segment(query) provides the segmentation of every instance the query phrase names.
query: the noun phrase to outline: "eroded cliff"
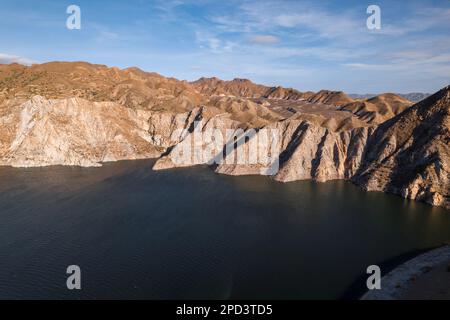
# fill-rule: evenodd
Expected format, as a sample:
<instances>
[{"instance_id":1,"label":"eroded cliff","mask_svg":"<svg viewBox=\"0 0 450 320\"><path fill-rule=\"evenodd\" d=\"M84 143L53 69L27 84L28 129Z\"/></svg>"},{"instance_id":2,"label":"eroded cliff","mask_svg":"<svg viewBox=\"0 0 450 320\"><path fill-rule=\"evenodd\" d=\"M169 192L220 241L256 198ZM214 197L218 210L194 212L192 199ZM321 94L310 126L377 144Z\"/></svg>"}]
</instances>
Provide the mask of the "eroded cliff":
<instances>
[{"instance_id":1,"label":"eroded cliff","mask_svg":"<svg viewBox=\"0 0 450 320\"><path fill-rule=\"evenodd\" d=\"M450 208L450 87L447 87L379 126L368 141L361 167L353 180L367 190L374 190L394 193L410 199L420 200L435 205L440 205Z\"/></svg>"},{"instance_id":2,"label":"eroded cliff","mask_svg":"<svg viewBox=\"0 0 450 320\"><path fill-rule=\"evenodd\" d=\"M9 101L0 106L0 165L7 165L21 167L29 167L55 165L100 166L101 162L156 157L161 154L157 147L150 143L152 138L148 132L148 116L146 111L133 110L112 102L92 102L79 98L48 100L40 96L36 96L26 102L17 104L13 101Z\"/></svg>"}]
</instances>

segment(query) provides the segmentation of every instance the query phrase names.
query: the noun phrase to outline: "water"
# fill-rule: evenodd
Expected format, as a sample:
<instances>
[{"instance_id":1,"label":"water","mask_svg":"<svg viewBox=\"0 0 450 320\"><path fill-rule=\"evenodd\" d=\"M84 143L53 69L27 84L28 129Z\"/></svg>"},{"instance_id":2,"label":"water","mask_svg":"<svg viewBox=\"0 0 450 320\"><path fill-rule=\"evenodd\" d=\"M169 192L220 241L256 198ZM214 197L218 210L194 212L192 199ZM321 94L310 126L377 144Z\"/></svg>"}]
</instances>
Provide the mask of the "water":
<instances>
[{"instance_id":1,"label":"water","mask_svg":"<svg viewBox=\"0 0 450 320\"><path fill-rule=\"evenodd\" d=\"M450 240L450 212L381 193L366 193L350 183L341 181L320 184L307 181L284 184L275 182L265 177L233 177L216 175L207 168L199 167L156 172L151 170L152 161L128 161L108 164L100 168L55 167L26 169L0 168L0 298L77 298L220 299L260 298L289 299L314 298L338 298L368 266L413 250L431 247ZM80 265L82 272L82 291L66 290L66 267L73 264Z\"/></svg>"}]
</instances>

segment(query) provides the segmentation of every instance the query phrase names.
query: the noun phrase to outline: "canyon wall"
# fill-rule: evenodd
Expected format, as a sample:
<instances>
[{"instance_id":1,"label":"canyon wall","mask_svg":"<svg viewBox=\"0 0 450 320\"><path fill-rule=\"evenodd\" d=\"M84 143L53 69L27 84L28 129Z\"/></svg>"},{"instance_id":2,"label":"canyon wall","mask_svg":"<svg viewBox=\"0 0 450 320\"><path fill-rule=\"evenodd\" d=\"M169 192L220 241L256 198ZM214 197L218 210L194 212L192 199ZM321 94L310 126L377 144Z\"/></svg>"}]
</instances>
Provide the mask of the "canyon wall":
<instances>
[{"instance_id":1,"label":"canyon wall","mask_svg":"<svg viewBox=\"0 0 450 320\"><path fill-rule=\"evenodd\" d=\"M148 116L145 111L133 110L112 102L92 102L77 98L48 100L40 96L36 96L24 103L16 104L11 101L3 104L0 108L0 165L6 165L18 167L30 167L54 165L100 166L102 162L157 157L161 154L157 147L150 143L152 138L148 131Z\"/></svg>"},{"instance_id":2,"label":"canyon wall","mask_svg":"<svg viewBox=\"0 0 450 320\"><path fill-rule=\"evenodd\" d=\"M364 158L361 166L353 179L359 185L370 191L374 190L394 193L406 198L420 200L435 205L445 206L450 209L450 87L447 87L405 111L396 117L380 125L368 141Z\"/></svg>"}]
</instances>

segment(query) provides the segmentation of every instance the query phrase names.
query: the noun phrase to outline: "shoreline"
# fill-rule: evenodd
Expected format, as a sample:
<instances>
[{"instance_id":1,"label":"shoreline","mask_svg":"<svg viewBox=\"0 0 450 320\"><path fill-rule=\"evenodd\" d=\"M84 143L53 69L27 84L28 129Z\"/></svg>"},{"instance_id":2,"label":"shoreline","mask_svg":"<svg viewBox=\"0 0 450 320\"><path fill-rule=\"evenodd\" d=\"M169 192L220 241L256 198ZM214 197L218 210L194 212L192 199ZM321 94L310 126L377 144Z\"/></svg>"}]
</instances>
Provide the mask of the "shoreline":
<instances>
[{"instance_id":1,"label":"shoreline","mask_svg":"<svg viewBox=\"0 0 450 320\"><path fill-rule=\"evenodd\" d=\"M381 278L382 290L368 291L366 287L367 274L363 274L354 281L339 299L342 300L377 300L430 299L426 295L436 298L436 294L449 294L450 292L440 292L438 288L429 288L430 281L436 282L436 277L442 278L444 275L450 279L450 271L446 268L450 267L450 244L444 244L440 246L423 249L414 250L397 256L378 264L382 271L382 280ZM419 289L427 287L426 294ZM441 298L448 299L445 296Z\"/></svg>"},{"instance_id":2,"label":"shoreline","mask_svg":"<svg viewBox=\"0 0 450 320\"><path fill-rule=\"evenodd\" d=\"M181 168L192 168L198 166L205 166L211 169L211 166L204 164L200 164L183 167L176 167L164 169L153 169L154 166L161 157L144 157L140 158L121 159L97 162L93 165L67 164L45 164L41 165L19 166L8 164L0 164L0 168L29 169L38 168L59 167L82 168L99 168L105 165L112 163L134 161L138 161L147 160L152 162L152 166L151 170L160 171L171 170ZM272 179L273 181L281 183L287 183L299 181L313 181L319 183L325 183L329 181L346 181L367 192L377 192L402 198L403 199L425 204L432 207L442 208L450 212L450 208L442 205L434 205L426 201L408 198L406 198L397 193L387 190L383 191L379 190L368 190L354 181L352 178L345 178L341 179L332 179L325 181L320 181L313 179L287 181L283 181ZM221 172L216 172L213 168L212 171L216 174L228 176L265 176L260 174L245 174L239 175L229 174Z\"/></svg>"}]
</instances>

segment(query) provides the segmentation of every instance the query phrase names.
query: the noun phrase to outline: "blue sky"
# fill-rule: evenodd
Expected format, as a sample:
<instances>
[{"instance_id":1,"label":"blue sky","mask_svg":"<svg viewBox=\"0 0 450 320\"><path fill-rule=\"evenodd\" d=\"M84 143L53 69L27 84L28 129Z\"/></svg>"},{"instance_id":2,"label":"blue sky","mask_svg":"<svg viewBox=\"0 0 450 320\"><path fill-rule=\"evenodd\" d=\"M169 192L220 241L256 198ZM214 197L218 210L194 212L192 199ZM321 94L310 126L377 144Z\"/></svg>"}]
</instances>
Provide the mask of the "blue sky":
<instances>
[{"instance_id":1,"label":"blue sky","mask_svg":"<svg viewBox=\"0 0 450 320\"><path fill-rule=\"evenodd\" d=\"M14 61L25 63L55 61L85 61L121 67L137 66L147 71L153 71L180 79L193 80L203 76L216 76L224 79L247 78L259 83L292 87L302 91L326 89L343 90L350 93L409 92L434 92L450 83L450 1L395 1L362 0L316 1L251 0L246 1L178 0L72 1L58 0L2 0L0 4L0 63L8 63ZM366 26L367 7L373 3L381 7L382 30L368 30ZM66 7L76 3L81 9L81 30L67 30L66 25Z\"/></svg>"}]
</instances>

